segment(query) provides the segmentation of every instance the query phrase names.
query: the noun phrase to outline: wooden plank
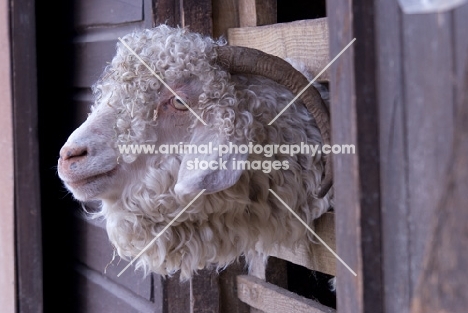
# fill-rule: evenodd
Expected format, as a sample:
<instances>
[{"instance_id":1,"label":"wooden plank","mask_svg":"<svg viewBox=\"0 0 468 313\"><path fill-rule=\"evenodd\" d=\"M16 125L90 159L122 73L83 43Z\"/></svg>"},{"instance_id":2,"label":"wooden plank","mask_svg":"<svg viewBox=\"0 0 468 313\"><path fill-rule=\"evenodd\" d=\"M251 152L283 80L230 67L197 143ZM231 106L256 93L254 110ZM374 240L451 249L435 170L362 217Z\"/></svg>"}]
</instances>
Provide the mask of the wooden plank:
<instances>
[{"instance_id":1,"label":"wooden plank","mask_svg":"<svg viewBox=\"0 0 468 313\"><path fill-rule=\"evenodd\" d=\"M427 253L424 257L424 263L422 275L413 302L412 313L435 312L465 312L468 305L468 299L465 292L468 287L468 253L468 212L467 208L468 198L468 78L468 66L467 66L463 86L464 101L459 106L461 110L456 121L455 136L452 147L453 157L446 175L439 178L440 185L443 192L437 203L437 208L432 220L431 235L427 237Z\"/></svg>"},{"instance_id":2,"label":"wooden plank","mask_svg":"<svg viewBox=\"0 0 468 313\"><path fill-rule=\"evenodd\" d=\"M153 2L153 12L155 25L164 24L171 26L182 26L181 22L180 1L166 0L157 0Z\"/></svg>"},{"instance_id":3,"label":"wooden plank","mask_svg":"<svg viewBox=\"0 0 468 313\"><path fill-rule=\"evenodd\" d=\"M237 276L247 274L244 260L241 258L240 262L235 262L219 273L219 281L220 303L220 312L225 313L250 313L250 307L246 304L239 300L237 296Z\"/></svg>"},{"instance_id":4,"label":"wooden plank","mask_svg":"<svg viewBox=\"0 0 468 313\"><path fill-rule=\"evenodd\" d=\"M270 256L268 259L267 265L265 269L265 281L272 284L285 289L288 289L288 261L278 258Z\"/></svg>"},{"instance_id":5,"label":"wooden plank","mask_svg":"<svg viewBox=\"0 0 468 313\"><path fill-rule=\"evenodd\" d=\"M282 313L286 312L305 313L312 313L335 312L335 310L327 307L315 301L302 297L255 277L246 275L242 275L237 277L238 291L238 297L243 301L253 307L266 313Z\"/></svg>"},{"instance_id":6,"label":"wooden plank","mask_svg":"<svg viewBox=\"0 0 468 313\"><path fill-rule=\"evenodd\" d=\"M234 28L239 27L239 19L238 0L212 0L212 7L213 17L212 15L213 23L213 36L216 38L222 37L227 38L227 33L229 28Z\"/></svg>"},{"instance_id":7,"label":"wooden plank","mask_svg":"<svg viewBox=\"0 0 468 313\"><path fill-rule=\"evenodd\" d=\"M357 273L357 277L353 276L346 268L339 263L337 265L337 309L347 312L359 313L363 312L363 297L362 270L363 262L361 253L361 230L360 223L361 215L359 202L360 198L360 193L358 169L358 154L353 155L335 155L333 160L334 168L334 200L336 243L337 254ZM354 75L354 54L355 45L340 56L330 68L330 87L332 138L334 144L357 144L356 100L355 93L356 83ZM334 57L354 38L352 22L352 2L341 0L339 1L327 1L328 22L330 37L330 56ZM364 38L358 38L359 42L367 40Z\"/></svg>"},{"instance_id":8,"label":"wooden plank","mask_svg":"<svg viewBox=\"0 0 468 313\"><path fill-rule=\"evenodd\" d=\"M254 277L264 281L266 280L266 266L265 261L262 256L258 255L253 259L251 259L251 263L249 267L249 273L250 277ZM250 308L250 313L264 313L264 311L259 309L254 306ZM245 301L240 297L238 298L242 301L250 305L252 304ZM239 288L238 279L237 280L237 285L238 293L240 292Z\"/></svg>"},{"instance_id":9,"label":"wooden plank","mask_svg":"<svg viewBox=\"0 0 468 313\"><path fill-rule=\"evenodd\" d=\"M152 296L152 285L151 276L145 277L143 271L135 271L134 267L130 268L119 277L117 276L127 262L123 261L117 256L114 255L114 251L110 243L106 232L104 223L93 220L86 220L76 215L74 223L75 225L75 239L76 245L73 252L75 257L89 268L104 276L108 279L113 281L145 299L150 300Z\"/></svg>"},{"instance_id":10,"label":"wooden plank","mask_svg":"<svg viewBox=\"0 0 468 313\"><path fill-rule=\"evenodd\" d=\"M109 61L110 63L116 52L117 37L115 40L111 40L91 42L81 42L75 43L73 48L75 56L74 59L74 65L75 72L73 76L73 83L74 87L87 88L94 84L100 76Z\"/></svg>"},{"instance_id":11,"label":"wooden plank","mask_svg":"<svg viewBox=\"0 0 468 313\"><path fill-rule=\"evenodd\" d=\"M239 27L249 27L265 25L272 24L276 23L277 7L276 1L268 0L238 0L239 20Z\"/></svg>"},{"instance_id":12,"label":"wooden plank","mask_svg":"<svg viewBox=\"0 0 468 313\"><path fill-rule=\"evenodd\" d=\"M376 66L378 57L375 50L376 45L378 40L375 31L374 0L365 0L353 4L353 36L359 40L353 47L354 57L354 71L356 106L356 118L358 161L359 198L359 210L360 218L359 222L362 260L362 270L361 277L363 288L363 312L383 312L382 254L380 195L380 141L378 113L377 77ZM342 158L339 154L333 159Z\"/></svg>"},{"instance_id":13,"label":"wooden plank","mask_svg":"<svg viewBox=\"0 0 468 313\"><path fill-rule=\"evenodd\" d=\"M43 292L41 215L40 198L39 171L38 113L37 95L36 28L35 21L35 1L10 1L10 21L12 56L12 72L14 137L15 147L14 151L15 159L15 198L17 278L17 290L18 312L43 312Z\"/></svg>"},{"instance_id":14,"label":"wooden plank","mask_svg":"<svg viewBox=\"0 0 468 313\"><path fill-rule=\"evenodd\" d=\"M238 0L239 14L239 26L242 27L250 27L257 26L257 21L255 0Z\"/></svg>"},{"instance_id":15,"label":"wooden plank","mask_svg":"<svg viewBox=\"0 0 468 313\"><path fill-rule=\"evenodd\" d=\"M76 27L85 27L118 24L140 21L144 20L143 11L143 0L88 0L84 1L74 1L75 6L74 10L75 14L74 18Z\"/></svg>"},{"instance_id":16,"label":"wooden plank","mask_svg":"<svg viewBox=\"0 0 468 313\"><path fill-rule=\"evenodd\" d=\"M75 308L77 312L98 313L104 312L127 313L149 313L162 312L158 305L155 305L151 302L137 296L130 291L113 282L100 274L81 265L76 265L75 268L77 279L77 283L80 287L77 294L77 307Z\"/></svg>"},{"instance_id":17,"label":"wooden plank","mask_svg":"<svg viewBox=\"0 0 468 313\"><path fill-rule=\"evenodd\" d=\"M212 9L211 0L183 0L181 2L183 6L182 13L183 11L181 25L188 27L191 31L200 33L206 35L212 36L213 29L212 18Z\"/></svg>"},{"instance_id":18,"label":"wooden plank","mask_svg":"<svg viewBox=\"0 0 468 313\"><path fill-rule=\"evenodd\" d=\"M220 301L219 278L217 271L208 269L201 269L197 274L193 276L190 282L191 296L190 303L191 301L191 313L216 313L220 312Z\"/></svg>"},{"instance_id":19,"label":"wooden plank","mask_svg":"<svg viewBox=\"0 0 468 313\"><path fill-rule=\"evenodd\" d=\"M453 111L456 123L452 148L448 152L451 156L448 165L447 175L441 174L438 180L441 191L441 196L436 203L437 207L432 218L432 226L430 234L427 238L427 242L422 269L422 274L419 278L411 312L416 313L431 311L450 312L463 312L467 306L466 297L458 291L466 290L468 261L466 257L466 242L468 211L464 209L467 202L466 196L468 167L466 158L468 146L467 138L468 104L468 40L463 33L467 26L468 5L464 5L452 13L452 36L455 85L454 95L455 103Z\"/></svg>"},{"instance_id":20,"label":"wooden plank","mask_svg":"<svg viewBox=\"0 0 468 313\"><path fill-rule=\"evenodd\" d=\"M407 169L407 158L406 133L404 107L404 92L402 66L402 50L401 39L402 33L401 12L396 1L380 1L376 8L376 35L379 39L376 46L378 58L377 63L378 75L379 105L378 109L381 158L381 203L382 225L383 279L384 287L384 311L388 313L408 313L410 305L409 231L409 227L407 217L409 213L408 198Z\"/></svg>"},{"instance_id":21,"label":"wooden plank","mask_svg":"<svg viewBox=\"0 0 468 313\"><path fill-rule=\"evenodd\" d=\"M456 87L455 93L457 107L456 107L454 115L458 116L462 108L464 93L461 91L467 86L463 86L464 78L464 69L466 69L468 62L468 36L466 36L466 30L468 27L468 3L453 11L453 34L454 56L455 83Z\"/></svg>"},{"instance_id":22,"label":"wooden plank","mask_svg":"<svg viewBox=\"0 0 468 313\"><path fill-rule=\"evenodd\" d=\"M10 41L9 34L10 30L9 19L9 1L0 1L0 41L4 43L0 48L0 123L2 130L0 133L0 158L0 198L2 202L0 213L0 256L0 301L2 304L2 310L7 313L11 313L16 312L16 293L15 270L15 223L14 216L15 212L14 201L14 151L12 109L13 105L12 101L11 64Z\"/></svg>"},{"instance_id":23,"label":"wooden plank","mask_svg":"<svg viewBox=\"0 0 468 313\"><path fill-rule=\"evenodd\" d=\"M155 26L155 23L153 7L155 1L151 0L143 0L143 15L144 13L143 20L144 18L143 24L142 26L146 28L151 28Z\"/></svg>"},{"instance_id":24,"label":"wooden plank","mask_svg":"<svg viewBox=\"0 0 468 313\"><path fill-rule=\"evenodd\" d=\"M405 108L407 136L408 170L409 209L409 214L407 218L409 222L410 284L410 295L411 297L421 271L424 257L426 239L430 233L431 218L435 212L437 200L441 197L442 191L440 177L444 176L447 170L447 166L452 162L451 147L454 129L454 110L455 110L453 89L453 53L451 39L452 35L451 30L452 21L450 12L441 14L403 15L403 56L405 95Z\"/></svg>"},{"instance_id":25,"label":"wooden plank","mask_svg":"<svg viewBox=\"0 0 468 313\"><path fill-rule=\"evenodd\" d=\"M163 299L164 313L179 313L186 312L191 313L192 306L190 302L191 298L190 293L190 281L185 281L181 282L179 273L177 273L173 276L165 279L164 284Z\"/></svg>"},{"instance_id":26,"label":"wooden plank","mask_svg":"<svg viewBox=\"0 0 468 313\"><path fill-rule=\"evenodd\" d=\"M255 2L256 18L256 26L268 25L277 23L277 1L275 0L256 0Z\"/></svg>"},{"instance_id":27,"label":"wooden plank","mask_svg":"<svg viewBox=\"0 0 468 313\"><path fill-rule=\"evenodd\" d=\"M244 46L258 49L270 54L283 58L291 58L296 59L304 63L314 76L318 74L329 62L328 27L328 23L326 17L321 19L297 21L295 22L256 27L234 28L228 30L228 40L230 45L239 46ZM328 70L320 76L319 81L327 81L329 77Z\"/></svg>"},{"instance_id":28,"label":"wooden plank","mask_svg":"<svg viewBox=\"0 0 468 313\"><path fill-rule=\"evenodd\" d=\"M272 252L271 255L272 256L286 260L295 264L303 266L309 269L332 275L336 275L336 258L331 254L327 248L317 241L316 243L311 243L312 247L307 247L303 245L298 246L298 248L293 250L289 247L279 247ZM326 213L315 222L315 231L319 237L327 243L327 245L335 251L336 247L335 239L334 218L334 213Z\"/></svg>"}]
</instances>

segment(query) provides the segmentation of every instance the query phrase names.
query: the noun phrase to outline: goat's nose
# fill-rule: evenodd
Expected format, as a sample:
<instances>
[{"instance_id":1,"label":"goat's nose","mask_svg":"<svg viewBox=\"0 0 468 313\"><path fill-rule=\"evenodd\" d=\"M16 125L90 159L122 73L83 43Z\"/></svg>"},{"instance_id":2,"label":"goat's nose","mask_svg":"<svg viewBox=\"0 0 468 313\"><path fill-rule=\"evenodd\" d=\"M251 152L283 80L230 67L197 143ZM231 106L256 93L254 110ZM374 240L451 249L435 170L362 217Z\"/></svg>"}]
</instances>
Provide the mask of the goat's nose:
<instances>
[{"instance_id":1,"label":"goat's nose","mask_svg":"<svg viewBox=\"0 0 468 313\"><path fill-rule=\"evenodd\" d=\"M78 161L83 158L87 156L88 152L88 150L86 146L76 146L70 145L72 146L64 146L60 151L60 158L64 161Z\"/></svg>"}]
</instances>

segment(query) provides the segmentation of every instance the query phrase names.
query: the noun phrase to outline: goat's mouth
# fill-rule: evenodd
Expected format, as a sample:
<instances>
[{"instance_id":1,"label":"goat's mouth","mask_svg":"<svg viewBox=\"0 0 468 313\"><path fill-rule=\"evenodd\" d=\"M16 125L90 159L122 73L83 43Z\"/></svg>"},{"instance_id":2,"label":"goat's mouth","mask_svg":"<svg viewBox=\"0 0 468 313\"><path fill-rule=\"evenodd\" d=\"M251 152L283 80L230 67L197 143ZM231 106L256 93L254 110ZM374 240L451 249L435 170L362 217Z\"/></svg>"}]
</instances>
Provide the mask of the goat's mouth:
<instances>
[{"instance_id":1,"label":"goat's mouth","mask_svg":"<svg viewBox=\"0 0 468 313\"><path fill-rule=\"evenodd\" d=\"M72 179L64 181L67 186L71 189L78 189L91 184L95 184L99 181L105 179L111 178L115 175L117 171L117 167L114 167L114 168L108 171L88 176L88 177L76 179L76 180Z\"/></svg>"}]
</instances>

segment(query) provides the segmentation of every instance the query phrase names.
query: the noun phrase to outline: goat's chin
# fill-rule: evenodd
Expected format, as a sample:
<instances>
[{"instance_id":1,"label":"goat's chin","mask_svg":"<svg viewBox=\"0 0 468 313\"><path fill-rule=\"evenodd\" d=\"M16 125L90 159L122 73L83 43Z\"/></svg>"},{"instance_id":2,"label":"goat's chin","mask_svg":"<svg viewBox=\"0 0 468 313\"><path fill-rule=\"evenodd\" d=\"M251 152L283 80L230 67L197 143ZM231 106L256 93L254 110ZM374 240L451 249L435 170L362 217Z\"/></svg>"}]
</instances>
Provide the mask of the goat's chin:
<instances>
[{"instance_id":1,"label":"goat's chin","mask_svg":"<svg viewBox=\"0 0 468 313\"><path fill-rule=\"evenodd\" d=\"M111 197L114 190L114 185L117 168L107 172L84 178L77 180L73 180L65 181L65 185L69 191L73 194L74 198L80 201L100 200Z\"/></svg>"}]
</instances>

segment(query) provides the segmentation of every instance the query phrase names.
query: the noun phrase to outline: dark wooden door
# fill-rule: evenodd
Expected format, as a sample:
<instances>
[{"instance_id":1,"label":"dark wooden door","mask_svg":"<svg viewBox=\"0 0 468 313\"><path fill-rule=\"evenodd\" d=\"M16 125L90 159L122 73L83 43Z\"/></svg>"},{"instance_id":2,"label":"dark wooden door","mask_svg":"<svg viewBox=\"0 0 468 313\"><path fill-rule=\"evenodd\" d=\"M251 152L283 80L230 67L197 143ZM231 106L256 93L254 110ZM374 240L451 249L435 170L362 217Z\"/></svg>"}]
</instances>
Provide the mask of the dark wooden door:
<instances>
[{"instance_id":1,"label":"dark wooden door","mask_svg":"<svg viewBox=\"0 0 468 313\"><path fill-rule=\"evenodd\" d=\"M50 2L37 2L37 24L40 140L41 144L41 180L44 264L44 287L45 311L82 312L218 312L220 307L219 294L233 292L218 289L219 275L204 270L190 282L180 283L177 276L167 279L152 274L145 277L142 272L136 272L131 268L118 278L117 275L127 263L115 256L102 222L91 220L85 217L83 208L68 194L58 178L55 170L59 150L71 132L85 120L93 99L91 87L113 56L118 38L137 28L148 28L161 23L172 25L190 25L190 29L211 35L211 1L100 0L86 1L57 2L54 6L55 17L50 15ZM226 284L232 284L233 275L225 276ZM85 208L91 211L96 204L89 203Z\"/></svg>"}]
</instances>

